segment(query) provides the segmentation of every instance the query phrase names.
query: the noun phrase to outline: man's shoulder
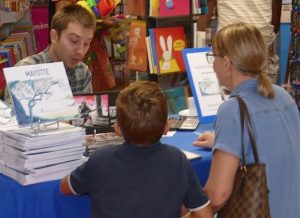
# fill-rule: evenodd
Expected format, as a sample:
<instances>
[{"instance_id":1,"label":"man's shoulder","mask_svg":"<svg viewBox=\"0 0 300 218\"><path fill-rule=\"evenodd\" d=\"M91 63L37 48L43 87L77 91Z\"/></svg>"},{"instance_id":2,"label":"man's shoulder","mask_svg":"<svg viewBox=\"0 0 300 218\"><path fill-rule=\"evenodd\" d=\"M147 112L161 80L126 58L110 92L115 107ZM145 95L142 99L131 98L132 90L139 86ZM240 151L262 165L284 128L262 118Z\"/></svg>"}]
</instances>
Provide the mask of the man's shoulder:
<instances>
[{"instance_id":1,"label":"man's shoulder","mask_svg":"<svg viewBox=\"0 0 300 218\"><path fill-rule=\"evenodd\" d=\"M35 54L31 56L29 56L25 58L24 58L15 64L15 66L31 65L35 64L39 64L44 63L44 59L42 53L37 53L39 54Z\"/></svg>"}]
</instances>

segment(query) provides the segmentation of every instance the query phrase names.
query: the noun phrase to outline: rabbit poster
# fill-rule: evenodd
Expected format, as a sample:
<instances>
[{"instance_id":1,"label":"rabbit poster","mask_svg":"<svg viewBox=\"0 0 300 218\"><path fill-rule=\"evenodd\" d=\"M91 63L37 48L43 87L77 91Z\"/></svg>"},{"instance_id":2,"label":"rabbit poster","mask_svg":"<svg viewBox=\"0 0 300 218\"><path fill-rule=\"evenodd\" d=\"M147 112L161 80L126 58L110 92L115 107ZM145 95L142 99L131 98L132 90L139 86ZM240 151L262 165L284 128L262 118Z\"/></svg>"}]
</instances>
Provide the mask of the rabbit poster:
<instances>
[{"instance_id":1,"label":"rabbit poster","mask_svg":"<svg viewBox=\"0 0 300 218\"><path fill-rule=\"evenodd\" d=\"M186 46L186 38L183 26L178 26L176 27L170 27L158 28L150 29L150 36L152 45L154 45L154 65L158 66L158 72L162 74L164 73L181 72L185 71L185 68L181 52Z\"/></svg>"}]
</instances>

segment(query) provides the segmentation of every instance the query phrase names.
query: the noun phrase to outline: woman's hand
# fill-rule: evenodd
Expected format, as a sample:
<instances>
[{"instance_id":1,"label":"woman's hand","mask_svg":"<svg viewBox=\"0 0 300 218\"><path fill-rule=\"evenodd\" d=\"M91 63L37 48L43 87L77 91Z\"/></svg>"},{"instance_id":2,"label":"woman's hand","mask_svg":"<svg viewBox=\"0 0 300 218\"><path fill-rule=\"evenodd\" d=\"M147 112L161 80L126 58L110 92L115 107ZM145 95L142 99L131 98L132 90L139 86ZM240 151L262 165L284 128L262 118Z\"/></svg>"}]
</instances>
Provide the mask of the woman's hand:
<instances>
[{"instance_id":1,"label":"woman's hand","mask_svg":"<svg viewBox=\"0 0 300 218\"><path fill-rule=\"evenodd\" d=\"M206 131L208 132L205 132L198 137L193 143L194 146L207 148L211 149L214 142L215 137L215 133L210 131Z\"/></svg>"}]
</instances>

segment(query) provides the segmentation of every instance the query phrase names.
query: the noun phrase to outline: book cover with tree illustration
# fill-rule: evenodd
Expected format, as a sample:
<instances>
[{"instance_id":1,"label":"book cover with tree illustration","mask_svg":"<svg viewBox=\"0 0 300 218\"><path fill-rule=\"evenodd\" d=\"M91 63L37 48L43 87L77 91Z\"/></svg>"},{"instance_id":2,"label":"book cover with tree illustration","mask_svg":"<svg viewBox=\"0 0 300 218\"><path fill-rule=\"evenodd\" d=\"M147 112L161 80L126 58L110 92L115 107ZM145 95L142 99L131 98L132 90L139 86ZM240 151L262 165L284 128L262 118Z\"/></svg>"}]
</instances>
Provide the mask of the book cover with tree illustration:
<instances>
[{"instance_id":1,"label":"book cover with tree illustration","mask_svg":"<svg viewBox=\"0 0 300 218\"><path fill-rule=\"evenodd\" d=\"M14 106L18 123L20 126L31 125L37 123L42 123L60 120L69 120L74 118L77 113L77 109L69 83L64 66L62 62L55 62L55 63L21 66L16 67L4 68L4 73L8 89L12 99Z\"/></svg>"}]
</instances>

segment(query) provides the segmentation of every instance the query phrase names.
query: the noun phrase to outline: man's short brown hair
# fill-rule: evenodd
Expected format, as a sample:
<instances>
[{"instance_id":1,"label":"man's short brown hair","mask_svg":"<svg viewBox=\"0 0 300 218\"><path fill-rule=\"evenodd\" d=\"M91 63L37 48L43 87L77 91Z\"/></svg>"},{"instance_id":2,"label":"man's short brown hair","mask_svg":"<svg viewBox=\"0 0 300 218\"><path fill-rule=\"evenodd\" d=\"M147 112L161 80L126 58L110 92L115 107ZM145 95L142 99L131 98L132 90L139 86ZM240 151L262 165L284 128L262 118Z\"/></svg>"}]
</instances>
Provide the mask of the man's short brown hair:
<instances>
[{"instance_id":1,"label":"man's short brown hair","mask_svg":"<svg viewBox=\"0 0 300 218\"><path fill-rule=\"evenodd\" d=\"M70 4L72 5L67 5L58 10L54 15L52 19L51 25L51 29L55 29L57 31L59 38L63 30L67 28L69 23L76 23L80 24L84 27L90 29L94 29L95 31L96 23L96 19L95 15L89 12L88 10L81 6L77 4Z\"/></svg>"}]
</instances>

